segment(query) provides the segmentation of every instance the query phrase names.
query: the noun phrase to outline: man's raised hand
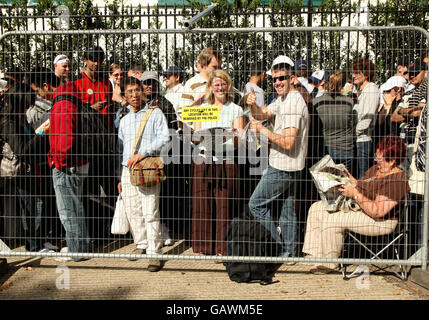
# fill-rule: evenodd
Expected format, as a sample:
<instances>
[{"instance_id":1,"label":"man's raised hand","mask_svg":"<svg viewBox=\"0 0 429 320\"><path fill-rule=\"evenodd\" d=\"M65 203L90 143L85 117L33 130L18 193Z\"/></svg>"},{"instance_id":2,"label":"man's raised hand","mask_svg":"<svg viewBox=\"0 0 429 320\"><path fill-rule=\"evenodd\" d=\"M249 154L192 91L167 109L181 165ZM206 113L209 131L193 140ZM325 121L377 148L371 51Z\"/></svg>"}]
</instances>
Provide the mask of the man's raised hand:
<instances>
[{"instance_id":1,"label":"man's raised hand","mask_svg":"<svg viewBox=\"0 0 429 320\"><path fill-rule=\"evenodd\" d=\"M254 91L254 88L251 88L251 93L248 94L250 95L248 95L246 103L249 105L254 105L256 101L256 95Z\"/></svg>"}]
</instances>

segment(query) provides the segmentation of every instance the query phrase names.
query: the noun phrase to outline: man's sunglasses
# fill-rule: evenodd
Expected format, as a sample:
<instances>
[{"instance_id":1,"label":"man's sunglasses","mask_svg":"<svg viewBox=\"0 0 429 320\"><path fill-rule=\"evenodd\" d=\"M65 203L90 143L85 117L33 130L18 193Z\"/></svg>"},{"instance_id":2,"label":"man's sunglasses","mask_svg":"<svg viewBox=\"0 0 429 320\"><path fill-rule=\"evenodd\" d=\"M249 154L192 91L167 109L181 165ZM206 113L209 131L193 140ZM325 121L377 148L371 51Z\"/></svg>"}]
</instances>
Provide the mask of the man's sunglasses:
<instances>
[{"instance_id":1,"label":"man's sunglasses","mask_svg":"<svg viewBox=\"0 0 429 320\"><path fill-rule=\"evenodd\" d=\"M282 81L286 80L290 78L290 75L282 75L284 76L274 77L273 76L272 80L274 84L277 80Z\"/></svg>"},{"instance_id":2,"label":"man's sunglasses","mask_svg":"<svg viewBox=\"0 0 429 320\"><path fill-rule=\"evenodd\" d=\"M143 84L147 86L155 86L157 83L157 81L153 80L146 80L141 82L143 83Z\"/></svg>"}]
</instances>

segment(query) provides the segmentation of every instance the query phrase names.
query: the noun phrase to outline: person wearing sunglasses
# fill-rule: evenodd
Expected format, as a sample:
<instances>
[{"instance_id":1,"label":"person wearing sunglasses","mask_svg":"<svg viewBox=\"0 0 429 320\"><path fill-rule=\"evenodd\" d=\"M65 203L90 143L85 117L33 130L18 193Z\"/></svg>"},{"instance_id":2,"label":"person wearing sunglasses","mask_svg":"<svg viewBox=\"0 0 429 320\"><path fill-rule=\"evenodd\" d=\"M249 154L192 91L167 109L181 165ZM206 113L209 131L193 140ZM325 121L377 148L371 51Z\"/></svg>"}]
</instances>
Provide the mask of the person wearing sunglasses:
<instances>
[{"instance_id":1,"label":"person wearing sunglasses","mask_svg":"<svg viewBox=\"0 0 429 320\"><path fill-rule=\"evenodd\" d=\"M293 72L294 64L288 56L279 56L274 61L271 68L267 74L272 76L273 85L277 94L276 102L261 108L256 105L256 97L253 91L247 98L247 103L250 107L252 116L251 123L251 129L257 132L262 138L266 138L270 142L269 159L269 164L264 172L249 201L249 208L252 215L271 232L272 238L283 246L281 256L286 257L294 257L296 253L296 231L295 196L297 183L300 177L300 173L304 169L308 143L309 115L307 105L302 96L294 87L295 76ZM281 234L277 231L277 224L272 217L271 206L275 200L282 200L281 212L278 220ZM267 119L274 121L274 130L272 131L263 126L260 121Z\"/></svg>"},{"instance_id":2,"label":"person wearing sunglasses","mask_svg":"<svg viewBox=\"0 0 429 320\"><path fill-rule=\"evenodd\" d=\"M175 110L171 102L169 101L161 94L160 89L159 76L157 72L153 71L144 71L141 77L141 79L143 90L142 100L147 103L157 104L161 109L165 115L167 119L169 128L177 129L175 121L176 119L176 115Z\"/></svg>"},{"instance_id":3,"label":"person wearing sunglasses","mask_svg":"<svg viewBox=\"0 0 429 320\"><path fill-rule=\"evenodd\" d=\"M408 69L410 81L416 88L404 96L403 100L395 111L394 118L392 116L392 121L403 122L404 124L401 128L401 135L406 141L408 145L412 145L416 134L418 122L422 110L426 103L427 93L427 79L428 81L427 72L428 66L423 61L418 59L412 62Z\"/></svg>"}]
</instances>

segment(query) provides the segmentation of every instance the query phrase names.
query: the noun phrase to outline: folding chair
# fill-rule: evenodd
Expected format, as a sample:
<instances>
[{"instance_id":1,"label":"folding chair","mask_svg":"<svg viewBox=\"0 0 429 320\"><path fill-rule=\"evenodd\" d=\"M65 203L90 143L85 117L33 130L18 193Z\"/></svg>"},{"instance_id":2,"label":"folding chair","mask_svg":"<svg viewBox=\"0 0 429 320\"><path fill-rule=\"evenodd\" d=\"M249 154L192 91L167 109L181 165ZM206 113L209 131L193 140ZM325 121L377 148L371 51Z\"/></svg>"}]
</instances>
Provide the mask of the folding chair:
<instances>
[{"instance_id":1,"label":"folding chair","mask_svg":"<svg viewBox=\"0 0 429 320\"><path fill-rule=\"evenodd\" d=\"M349 239L349 242L354 241L368 253L370 254L372 260L381 259L381 255L391 248L394 252L396 259L400 260L399 248L401 247L401 242L403 239L403 257L408 259L408 247L409 225L409 217L408 196L407 196L403 210L396 228L392 233L382 236L368 236L357 234L347 229L344 236ZM343 264L340 264L343 277L344 280L349 280L354 277L359 275L361 271L359 268L347 275L347 265ZM394 270L391 271L404 281L407 279L408 271L406 267L407 266L399 265L400 273ZM378 250L371 250L373 246L380 245L382 242L382 248ZM373 264L379 270L383 270L388 267L382 268ZM347 250L344 248L343 253Z\"/></svg>"}]
</instances>

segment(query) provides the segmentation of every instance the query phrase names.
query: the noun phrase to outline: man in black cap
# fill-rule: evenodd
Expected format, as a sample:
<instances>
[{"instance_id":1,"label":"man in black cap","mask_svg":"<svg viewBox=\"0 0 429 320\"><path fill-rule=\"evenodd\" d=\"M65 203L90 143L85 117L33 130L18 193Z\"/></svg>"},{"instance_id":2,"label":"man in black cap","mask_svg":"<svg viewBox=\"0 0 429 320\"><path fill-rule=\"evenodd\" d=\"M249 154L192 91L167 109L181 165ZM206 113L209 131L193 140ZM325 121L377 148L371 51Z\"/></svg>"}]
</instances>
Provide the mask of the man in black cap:
<instances>
[{"instance_id":1,"label":"man in black cap","mask_svg":"<svg viewBox=\"0 0 429 320\"><path fill-rule=\"evenodd\" d=\"M85 64L85 68L79 75L75 83L79 91L79 97L83 103L89 103L93 109L97 110L105 119L109 128L113 133L113 122L110 114L112 111L110 108L112 104L112 96L113 88L110 81L106 78L103 77L102 71L105 55L103 49L98 46L93 46L84 53L83 59Z\"/></svg>"},{"instance_id":2,"label":"man in black cap","mask_svg":"<svg viewBox=\"0 0 429 320\"><path fill-rule=\"evenodd\" d=\"M179 101L183 92L184 87L182 83L183 82L184 74L180 68L176 66L170 66L166 71L161 74L164 80L167 87L167 90L165 94L165 98L171 102L176 112L177 110Z\"/></svg>"},{"instance_id":3,"label":"man in black cap","mask_svg":"<svg viewBox=\"0 0 429 320\"><path fill-rule=\"evenodd\" d=\"M103 117L111 135L115 135L115 131L113 121L114 110L112 101L113 87L109 79L104 77L102 73L105 56L103 49L98 46L93 46L84 52L83 60L85 64L84 70L79 74L78 79L74 81L78 91L77 96L84 104L87 103ZM101 186L106 196L107 203L114 207L117 195L115 171L120 165L116 162L120 159L114 155L103 154L91 159L90 164L88 178L85 182L88 189L84 194L92 194L96 196L101 196ZM87 212L97 212L98 216L102 218L102 214L107 215L111 214L104 205L97 207L89 208ZM94 202L88 201L88 205L99 206ZM103 234L93 235L99 238L103 238ZM94 226L93 230L100 230L98 226ZM89 220L92 221L102 221L100 220ZM104 228L102 231L107 232Z\"/></svg>"}]
</instances>

